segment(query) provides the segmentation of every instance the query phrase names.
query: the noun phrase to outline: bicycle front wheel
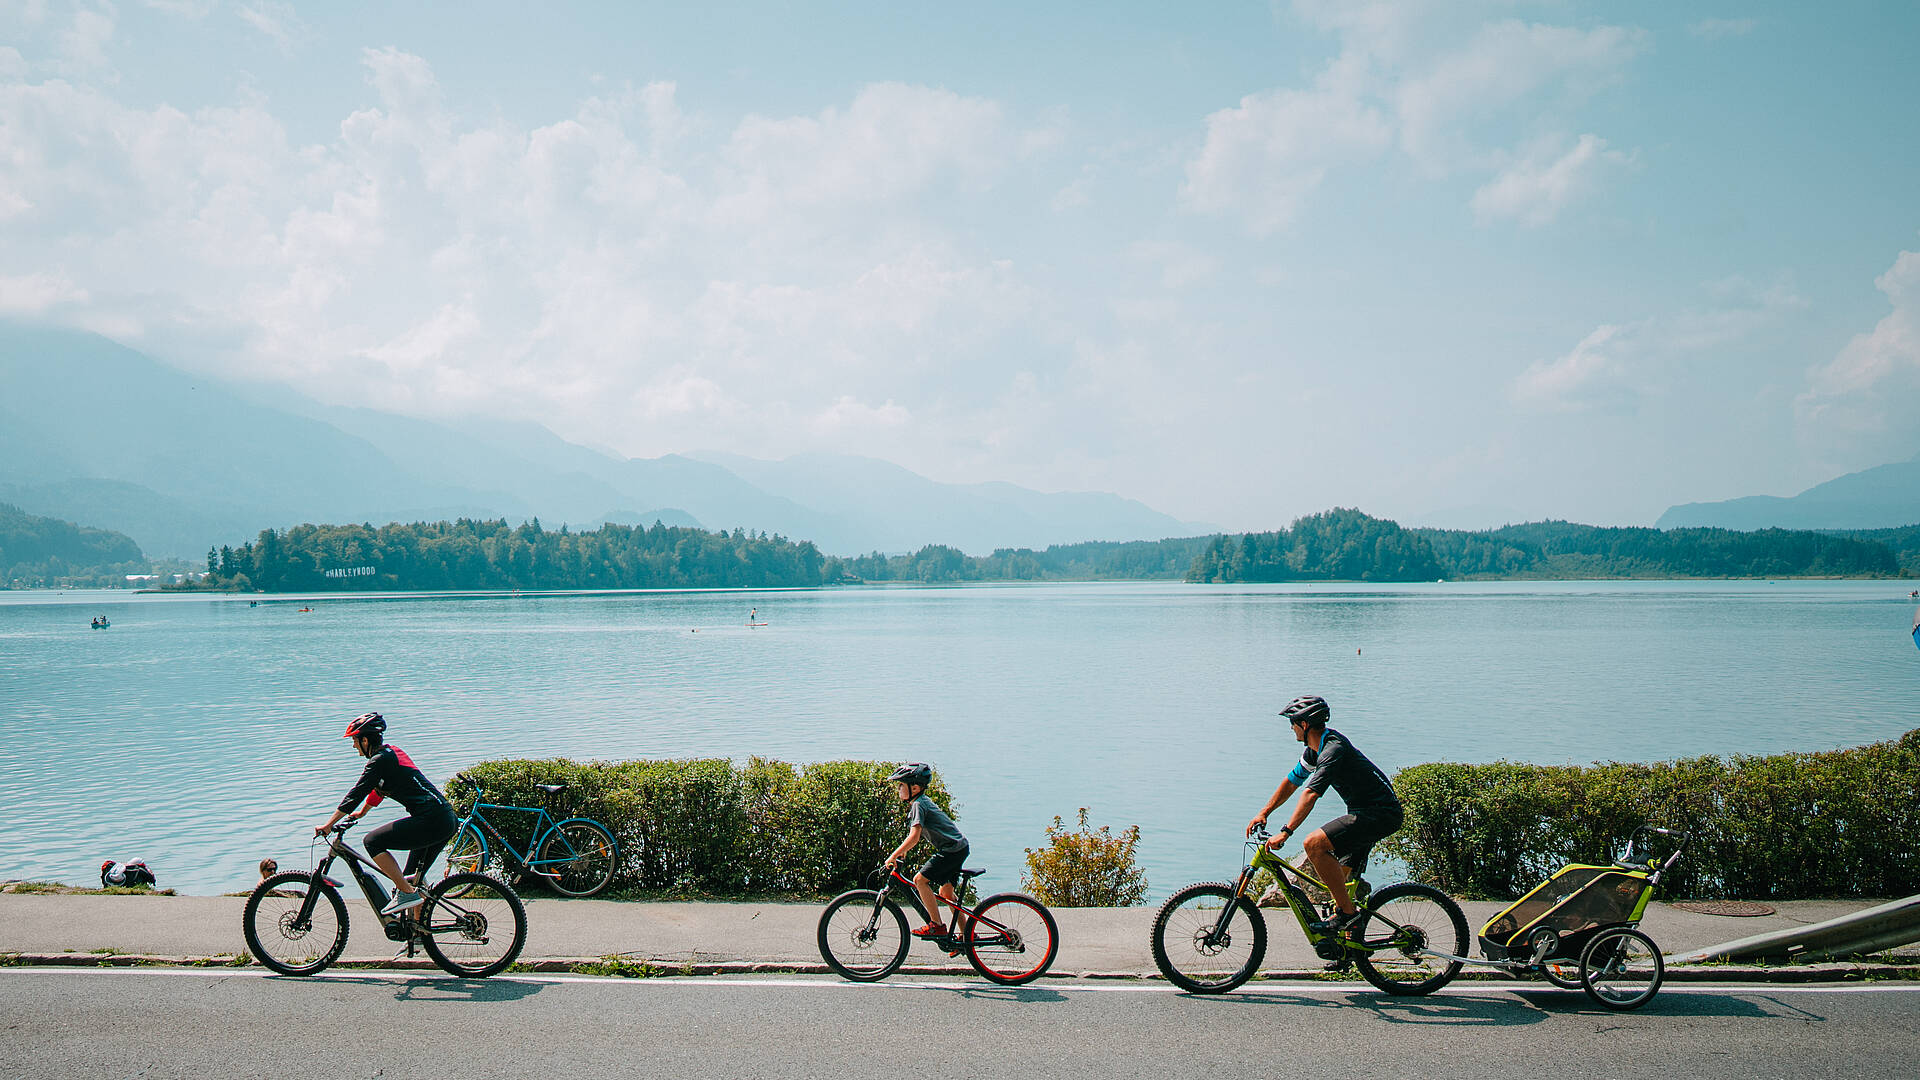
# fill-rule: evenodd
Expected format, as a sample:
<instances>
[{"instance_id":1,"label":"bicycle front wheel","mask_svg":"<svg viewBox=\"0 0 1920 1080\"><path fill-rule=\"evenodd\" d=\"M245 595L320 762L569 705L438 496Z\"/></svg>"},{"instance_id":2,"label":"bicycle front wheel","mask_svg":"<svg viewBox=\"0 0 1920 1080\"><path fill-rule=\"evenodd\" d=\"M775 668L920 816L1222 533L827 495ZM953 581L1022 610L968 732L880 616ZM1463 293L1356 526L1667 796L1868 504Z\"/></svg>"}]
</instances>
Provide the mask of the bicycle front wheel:
<instances>
[{"instance_id":1,"label":"bicycle front wheel","mask_svg":"<svg viewBox=\"0 0 1920 1080\"><path fill-rule=\"evenodd\" d=\"M546 835L534 867L554 890L568 896L583 897L594 895L606 889L611 882L616 868L617 850L615 839L606 827L591 819L575 818L562 822Z\"/></svg>"},{"instance_id":2,"label":"bicycle front wheel","mask_svg":"<svg viewBox=\"0 0 1920 1080\"><path fill-rule=\"evenodd\" d=\"M899 905L884 893L871 890L853 890L831 900L819 920L817 935L821 956L833 971L849 980L867 982L884 979L900 967L907 955L911 943L906 918Z\"/></svg>"},{"instance_id":3,"label":"bicycle front wheel","mask_svg":"<svg viewBox=\"0 0 1920 1080\"><path fill-rule=\"evenodd\" d=\"M1355 950L1354 962L1365 979L1379 989L1394 995L1424 995L1440 988L1457 976L1463 963L1442 958L1435 953L1466 956L1468 932L1464 913L1450 897L1434 887L1416 883L1399 883L1374 893L1354 926L1353 937L1366 951Z\"/></svg>"},{"instance_id":4,"label":"bicycle front wheel","mask_svg":"<svg viewBox=\"0 0 1920 1080\"><path fill-rule=\"evenodd\" d=\"M452 877L457 874L482 874L490 870L491 857L484 835L472 821L464 822L446 849L443 879ZM457 897L460 893L449 893Z\"/></svg>"},{"instance_id":5,"label":"bicycle front wheel","mask_svg":"<svg viewBox=\"0 0 1920 1080\"><path fill-rule=\"evenodd\" d=\"M1057 954L1059 930L1050 911L1036 899L1018 892L991 896L977 906L967 924L965 947L970 964L985 978L1006 985L1020 985L1038 978L1046 972Z\"/></svg>"},{"instance_id":6,"label":"bicycle front wheel","mask_svg":"<svg viewBox=\"0 0 1920 1080\"><path fill-rule=\"evenodd\" d=\"M423 923L421 933L425 949L436 965L452 975L477 978L490 976L507 968L521 952L526 936L526 916L520 897L502 881L482 874L462 873L449 876L430 890L426 904L416 910L415 918Z\"/></svg>"},{"instance_id":7,"label":"bicycle front wheel","mask_svg":"<svg viewBox=\"0 0 1920 1080\"><path fill-rule=\"evenodd\" d=\"M1580 980L1587 994L1600 1005L1613 1011L1628 1011L1646 1004L1657 994L1664 978L1664 962L1659 950L1648 936L1633 928L1619 926L1603 930L1590 941L1583 952L1580 964Z\"/></svg>"},{"instance_id":8,"label":"bicycle front wheel","mask_svg":"<svg viewBox=\"0 0 1920 1080\"><path fill-rule=\"evenodd\" d=\"M269 969L282 975L310 975L323 970L337 959L348 942L349 926L345 904L337 890L306 872L286 872L265 879L251 892L243 912L243 933L252 956Z\"/></svg>"},{"instance_id":9,"label":"bicycle front wheel","mask_svg":"<svg viewBox=\"0 0 1920 1080\"><path fill-rule=\"evenodd\" d=\"M1168 898L1154 918L1151 943L1156 966L1170 982L1191 993L1223 993L1241 985L1255 973L1266 950L1266 920L1252 901L1236 896L1233 887L1223 883L1203 883L1187 887Z\"/></svg>"}]
</instances>

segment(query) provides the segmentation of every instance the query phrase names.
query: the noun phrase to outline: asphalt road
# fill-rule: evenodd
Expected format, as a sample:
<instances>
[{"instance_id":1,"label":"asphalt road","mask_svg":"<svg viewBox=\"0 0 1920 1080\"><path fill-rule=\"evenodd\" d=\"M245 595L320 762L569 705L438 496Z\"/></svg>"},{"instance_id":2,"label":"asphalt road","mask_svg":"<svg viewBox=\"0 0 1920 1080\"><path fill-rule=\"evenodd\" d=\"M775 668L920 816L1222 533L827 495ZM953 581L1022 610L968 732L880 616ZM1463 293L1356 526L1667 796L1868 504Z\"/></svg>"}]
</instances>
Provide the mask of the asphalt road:
<instances>
[{"instance_id":1,"label":"asphalt road","mask_svg":"<svg viewBox=\"0 0 1920 1080\"><path fill-rule=\"evenodd\" d=\"M1642 1013L1607 1014L1576 993L1464 987L1421 999L1394 999L1348 984L1260 984L1222 997L1194 998L1155 984L1059 982L1006 991L972 980L894 981L865 987L823 977L608 980L521 975L478 981L389 973L347 973L297 980L211 969L0 969L0 1077L275 1077L544 1077L655 1076L698 1080L755 1077L1317 1077L1545 1077L1912 1078L1920 1065L1920 988L1907 984L1836 987L1669 987Z\"/></svg>"}]
</instances>

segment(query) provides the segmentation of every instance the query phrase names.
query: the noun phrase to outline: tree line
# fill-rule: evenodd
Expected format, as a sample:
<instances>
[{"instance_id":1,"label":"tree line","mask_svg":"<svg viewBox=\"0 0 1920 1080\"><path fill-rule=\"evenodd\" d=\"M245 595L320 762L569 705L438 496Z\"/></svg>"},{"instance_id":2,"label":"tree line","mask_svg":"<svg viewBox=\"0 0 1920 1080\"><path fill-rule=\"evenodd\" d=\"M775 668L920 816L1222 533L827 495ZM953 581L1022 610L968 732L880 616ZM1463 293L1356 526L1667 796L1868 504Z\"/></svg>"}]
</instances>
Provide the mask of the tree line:
<instances>
[{"instance_id":1,"label":"tree line","mask_svg":"<svg viewBox=\"0 0 1920 1080\"><path fill-rule=\"evenodd\" d=\"M536 518L516 527L503 519L386 524L301 525L283 530L266 529L252 542L209 550L206 578L199 587L283 592L484 589L535 590L817 586L838 580L838 572L811 542L737 530L730 533L655 524L649 528L610 524L589 532L544 529Z\"/></svg>"},{"instance_id":2,"label":"tree line","mask_svg":"<svg viewBox=\"0 0 1920 1080\"><path fill-rule=\"evenodd\" d=\"M1873 539L1820 532L1774 529L1746 532L1709 528L1675 529L1600 527L1553 520L1484 531L1412 529L1350 509L1337 509L1297 519L1288 530L1212 537L1185 575L1190 582L1271 582L1325 580L1399 582L1464 579L1891 577L1903 574L1902 560L1887 541L1906 538L1903 530L1888 530L1889 536Z\"/></svg>"},{"instance_id":3,"label":"tree line","mask_svg":"<svg viewBox=\"0 0 1920 1080\"><path fill-rule=\"evenodd\" d=\"M649 528L610 524L593 531L547 530L536 519L516 526L502 519L403 524L307 525L263 531L255 541L209 550L204 588L279 591L498 589L542 590L716 587L800 587L867 582L941 583L1067 580L1181 580L1205 583L1313 581L1409 582L1442 579L1530 579L1706 577L1888 577L1914 573L1906 546L1920 543L1920 528L1851 535L1774 529L1748 533L1717 529L1610 528L1554 520L1476 532L1410 528L1349 508L1301 517L1284 530L1145 541L1097 542L999 550L974 557L948 545L930 544L912 553L827 557L810 542L738 529L723 533L656 523Z\"/></svg>"}]
</instances>

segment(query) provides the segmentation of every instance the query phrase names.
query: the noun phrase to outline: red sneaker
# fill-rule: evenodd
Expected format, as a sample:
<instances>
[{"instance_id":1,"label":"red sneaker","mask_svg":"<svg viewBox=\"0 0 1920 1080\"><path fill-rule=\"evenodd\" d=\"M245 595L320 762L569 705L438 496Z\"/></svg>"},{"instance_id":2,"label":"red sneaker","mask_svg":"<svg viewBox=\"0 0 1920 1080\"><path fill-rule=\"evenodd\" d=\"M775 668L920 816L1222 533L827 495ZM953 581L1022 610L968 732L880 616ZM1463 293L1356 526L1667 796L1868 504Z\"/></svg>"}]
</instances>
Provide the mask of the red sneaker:
<instances>
[{"instance_id":1,"label":"red sneaker","mask_svg":"<svg viewBox=\"0 0 1920 1080\"><path fill-rule=\"evenodd\" d=\"M912 931L913 936L927 938L946 936L946 928L943 924L929 923Z\"/></svg>"}]
</instances>

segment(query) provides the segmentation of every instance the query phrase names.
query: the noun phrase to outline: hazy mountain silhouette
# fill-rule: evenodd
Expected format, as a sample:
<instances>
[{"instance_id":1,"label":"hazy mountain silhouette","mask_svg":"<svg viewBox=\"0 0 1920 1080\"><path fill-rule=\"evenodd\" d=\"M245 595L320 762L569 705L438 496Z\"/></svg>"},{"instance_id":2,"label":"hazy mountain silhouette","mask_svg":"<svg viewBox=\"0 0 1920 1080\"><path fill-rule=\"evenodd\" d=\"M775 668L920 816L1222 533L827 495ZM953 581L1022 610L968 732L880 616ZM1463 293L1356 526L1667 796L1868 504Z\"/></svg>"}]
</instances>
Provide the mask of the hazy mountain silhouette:
<instances>
[{"instance_id":1,"label":"hazy mountain silhouette","mask_svg":"<svg viewBox=\"0 0 1920 1080\"><path fill-rule=\"evenodd\" d=\"M1773 527L1793 529L1881 529L1920 523L1920 456L1909 461L1880 466L1837 477L1790 497L1752 496L1716 502L1692 503L1674 506L1661 515L1656 524L1661 529L1704 526L1747 531Z\"/></svg>"},{"instance_id":2,"label":"hazy mountain silhouette","mask_svg":"<svg viewBox=\"0 0 1920 1080\"><path fill-rule=\"evenodd\" d=\"M94 334L0 323L0 497L26 511L126 532L150 555L199 559L209 547L251 540L261 529L302 523L388 522L467 517L541 518L545 525L653 522L761 531L810 540L832 555L904 550L941 542L972 551L1096 539L1143 539L1203 531L1119 496L1091 493L1048 495L1006 484L944 485L875 459L811 455L776 463L714 455L627 459L570 443L536 424L505 422L440 423L364 409L324 406L281 388L230 385L182 372Z\"/></svg>"},{"instance_id":3,"label":"hazy mountain silhouette","mask_svg":"<svg viewBox=\"0 0 1920 1080\"><path fill-rule=\"evenodd\" d=\"M975 554L987 553L999 547L1033 547L1096 540L1159 539L1214 531L1207 526L1183 522L1136 501L1105 493L1041 493L1006 483L952 484L934 481L886 461L856 456L805 454L774 462L715 452L700 452L691 456L720 465L763 489L775 490L834 518L840 531L865 550L901 551L918 548L930 537Z\"/></svg>"}]
</instances>

